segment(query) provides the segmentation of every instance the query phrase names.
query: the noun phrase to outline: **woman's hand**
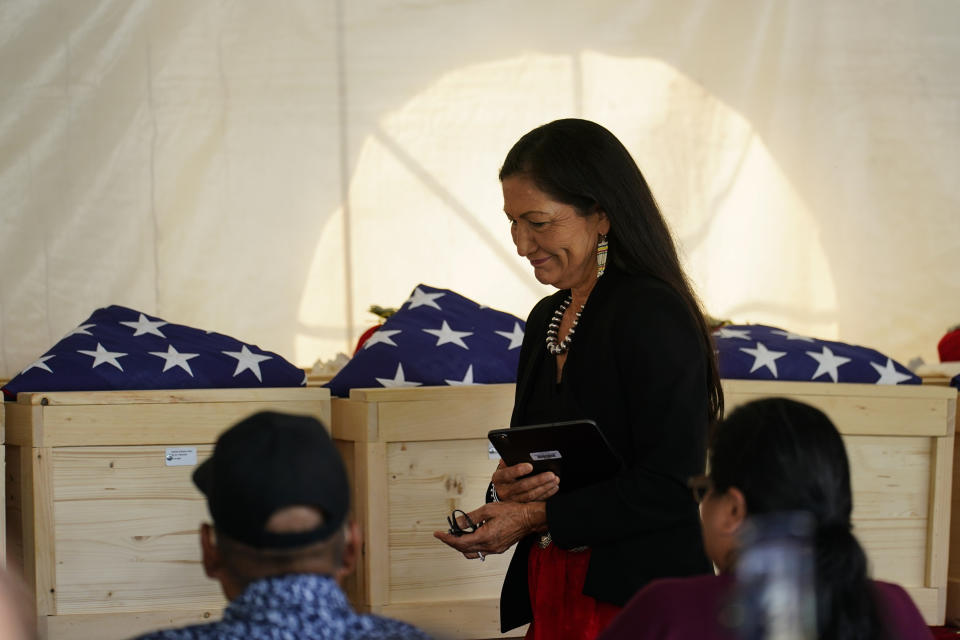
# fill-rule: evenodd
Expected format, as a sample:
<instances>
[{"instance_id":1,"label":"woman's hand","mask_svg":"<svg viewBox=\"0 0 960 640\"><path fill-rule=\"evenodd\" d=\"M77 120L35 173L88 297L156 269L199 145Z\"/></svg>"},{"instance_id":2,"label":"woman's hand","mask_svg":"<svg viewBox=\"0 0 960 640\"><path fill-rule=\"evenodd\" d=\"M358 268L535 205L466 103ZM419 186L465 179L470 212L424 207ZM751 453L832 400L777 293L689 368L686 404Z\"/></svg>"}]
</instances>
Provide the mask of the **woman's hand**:
<instances>
[{"instance_id":1,"label":"woman's hand","mask_svg":"<svg viewBox=\"0 0 960 640\"><path fill-rule=\"evenodd\" d=\"M435 537L464 554L466 558L471 559L492 553L502 553L528 534L547 532L547 527L545 503L539 502L518 503L513 501L487 504L467 514L472 522L483 523L474 533L456 536L444 531L433 532Z\"/></svg>"},{"instance_id":2,"label":"woman's hand","mask_svg":"<svg viewBox=\"0 0 960 640\"><path fill-rule=\"evenodd\" d=\"M502 459L493 475L492 480L498 499L505 502L520 502L524 503L545 500L559 491L559 478L553 472L546 472L527 478L519 479L533 471L533 466L527 462L511 466L506 466Z\"/></svg>"}]
</instances>

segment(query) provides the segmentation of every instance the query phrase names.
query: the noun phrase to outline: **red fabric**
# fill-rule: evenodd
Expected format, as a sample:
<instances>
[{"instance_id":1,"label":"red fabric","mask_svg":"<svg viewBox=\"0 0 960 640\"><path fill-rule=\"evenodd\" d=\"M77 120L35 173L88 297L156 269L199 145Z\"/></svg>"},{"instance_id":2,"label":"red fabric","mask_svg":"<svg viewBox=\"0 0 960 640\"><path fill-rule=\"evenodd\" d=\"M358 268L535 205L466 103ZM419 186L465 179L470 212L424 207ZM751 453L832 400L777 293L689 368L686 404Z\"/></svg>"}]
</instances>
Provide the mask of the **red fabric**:
<instances>
[{"instance_id":1,"label":"red fabric","mask_svg":"<svg viewBox=\"0 0 960 640\"><path fill-rule=\"evenodd\" d=\"M369 328L363 332L358 340L357 344L353 353L355 356L360 350L364 344L376 331L380 329L382 325L378 324Z\"/></svg>"},{"instance_id":2,"label":"red fabric","mask_svg":"<svg viewBox=\"0 0 960 640\"><path fill-rule=\"evenodd\" d=\"M951 362L960 361L960 327L945 334L938 344L938 351L941 362Z\"/></svg>"},{"instance_id":3,"label":"red fabric","mask_svg":"<svg viewBox=\"0 0 960 640\"><path fill-rule=\"evenodd\" d=\"M590 551L572 552L561 549L552 543L545 550L535 543L530 553L528 565L528 576L533 618L526 635L526 640L593 640L623 608L599 601L582 593L590 557Z\"/></svg>"}]
</instances>

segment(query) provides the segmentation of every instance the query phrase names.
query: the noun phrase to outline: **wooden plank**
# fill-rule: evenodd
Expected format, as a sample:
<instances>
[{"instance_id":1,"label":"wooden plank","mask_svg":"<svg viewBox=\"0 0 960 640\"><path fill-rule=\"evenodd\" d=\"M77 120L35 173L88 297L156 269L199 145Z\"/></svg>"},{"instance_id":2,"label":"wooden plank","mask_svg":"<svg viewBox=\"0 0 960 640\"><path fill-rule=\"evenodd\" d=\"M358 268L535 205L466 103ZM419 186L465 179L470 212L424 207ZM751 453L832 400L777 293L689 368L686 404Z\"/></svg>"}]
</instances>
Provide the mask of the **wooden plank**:
<instances>
[{"instance_id":1,"label":"wooden plank","mask_svg":"<svg viewBox=\"0 0 960 640\"><path fill-rule=\"evenodd\" d=\"M205 503L195 501L149 499L128 503L124 510L111 502L84 500L56 503L55 512L58 520L56 549L57 607L57 614L86 613L133 612L158 609L175 610L194 607L222 607L225 603L218 584L205 576L199 546L199 523L207 519Z\"/></svg>"},{"instance_id":2,"label":"wooden plank","mask_svg":"<svg viewBox=\"0 0 960 640\"><path fill-rule=\"evenodd\" d=\"M24 580L35 597L38 617L56 614L56 589L53 508L52 503L51 452L49 448L32 449L22 446L19 450L19 466L21 473L21 506Z\"/></svg>"},{"instance_id":3,"label":"wooden plank","mask_svg":"<svg viewBox=\"0 0 960 640\"><path fill-rule=\"evenodd\" d=\"M289 387L258 387L254 388L158 390L77 391L45 392L19 393L17 397L17 404L28 404L50 406L68 405L143 404L211 403L226 402L277 402L300 401L308 399L319 401L330 398L329 390L321 388Z\"/></svg>"},{"instance_id":4,"label":"wooden plank","mask_svg":"<svg viewBox=\"0 0 960 640\"><path fill-rule=\"evenodd\" d=\"M931 446L934 439L923 437L910 437L847 435L844 440L850 462L851 484L854 505L853 520L856 533L866 551L874 577L908 586L927 586L925 568L927 553L927 535L929 519Z\"/></svg>"},{"instance_id":5,"label":"wooden plank","mask_svg":"<svg viewBox=\"0 0 960 640\"><path fill-rule=\"evenodd\" d=\"M808 403L824 411L834 422L842 434L940 436L949 435L951 412L955 413L952 390L914 385L910 386L869 385L760 381L737 381L725 380L724 384L726 412L728 413L741 404L764 397L782 396Z\"/></svg>"},{"instance_id":6,"label":"wooden plank","mask_svg":"<svg viewBox=\"0 0 960 640\"><path fill-rule=\"evenodd\" d=\"M720 380L725 393L750 395L773 396L787 395L856 397L873 398L922 398L943 400L947 401L956 397L956 391L935 386L913 385L886 385L818 382L724 379Z\"/></svg>"},{"instance_id":7,"label":"wooden plank","mask_svg":"<svg viewBox=\"0 0 960 640\"><path fill-rule=\"evenodd\" d=\"M925 518L896 519L854 520L854 532L863 547L868 559L872 577L900 584L905 587L925 587L925 566L927 555L927 522Z\"/></svg>"},{"instance_id":8,"label":"wooden plank","mask_svg":"<svg viewBox=\"0 0 960 640\"><path fill-rule=\"evenodd\" d=\"M440 547L440 542L433 538L432 531L402 532L392 532L389 539L390 549L390 581L389 588L390 602L429 602L455 599L463 602L481 597L499 597L506 573L515 550L514 546L502 554L488 554L483 562L478 559L468 560L460 553L448 547ZM446 522L436 525L435 530L447 530ZM466 511L478 507L480 503L474 503L470 506L463 505Z\"/></svg>"},{"instance_id":9,"label":"wooden plank","mask_svg":"<svg viewBox=\"0 0 960 640\"><path fill-rule=\"evenodd\" d=\"M950 530L950 512L952 488L954 436L936 438L932 448L930 475L931 490L929 500L929 524L927 540L926 586L945 589L948 573Z\"/></svg>"},{"instance_id":10,"label":"wooden plank","mask_svg":"<svg viewBox=\"0 0 960 640\"><path fill-rule=\"evenodd\" d=\"M122 640L160 629L213 622L221 618L223 612L219 609L205 609L197 607L190 607L176 611L153 611L130 613L96 614L78 614L51 616L44 619L42 626L46 631L39 637L50 640Z\"/></svg>"},{"instance_id":11,"label":"wooden plank","mask_svg":"<svg viewBox=\"0 0 960 640\"><path fill-rule=\"evenodd\" d=\"M201 561L198 524L209 519L204 498L191 481L194 466L167 466L164 446L131 446L123 447L65 447L52 450L56 552L57 614L124 612L222 607L225 603L218 584L205 576ZM212 444L198 447L198 460L204 460L212 451Z\"/></svg>"},{"instance_id":12,"label":"wooden plank","mask_svg":"<svg viewBox=\"0 0 960 640\"><path fill-rule=\"evenodd\" d=\"M383 606L389 602L388 596L390 551L388 545L389 502L387 493L386 466L386 446L382 443L357 443L355 486L355 494L358 504L358 511L362 511L364 543L363 548L363 582L365 587L363 604L375 607Z\"/></svg>"},{"instance_id":13,"label":"wooden plank","mask_svg":"<svg viewBox=\"0 0 960 640\"><path fill-rule=\"evenodd\" d=\"M405 621L418 627L437 638L478 640L482 639L523 637L527 629L526 625L505 634L499 633L499 597L486 599L430 602L426 603L401 603L388 605L379 609L378 614Z\"/></svg>"},{"instance_id":14,"label":"wooden plank","mask_svg":"<svg viewBox=\"0 0 960 640\"><path fill-rule=\"evenodd\" d=\"M482 397L467 403L461 399L430 400L419 402L385 402L379 404L378 417L381 439L386 442L408 441L453 440L468 438L485 438L489 430L508 426L513 408L513 396L505 394L486 394Z\"/></svg>"},{"instance_id":15,"label":"wooden plank","mask_svg":"<svg viewBox=\"0 0 960 640\"><path fill-rule=\"evenodd\" d=\"M936 439L920 437L866 436L844 436L844 441L850 463L851 487L854 498L854 519L927 519L929 514L931 454L931 446Z\"/></svg>"},{"instance_id":16,"label":"wooden plank","mask_svg":"<svg viewBox=\"0 0 960 640\"><path fill-rule=\"evenodd\" d=\"M32 446L32 443L42 441L42 407L6 402L4 406L5 420L5 443L23 446Z\"/></svg>"},{"instance_id":17,"label":"wooden plank","mask_svg":"<svg viewBox=\"0 0 960 640\"><path fill-rule=\"evenodd\" d=\"M361 442L371 442L379 440L379 431L376 404L339 398L333 398L331 405L332 419L331 432L334 439Z\"/></svg>"},{"instance_id":18,"label":"wooden plank","mask_svg":"<svg viewBox=\"0 0 960 640\"><path fill-rule=\"evenodd\" d=\"M323 421L329 410L325 401L299 400L280 402L267 401L249 402L89 405L53 405L43 407L43 425L41 442L16 443L37 446L60 447L65 446L193 444L212 443L225 430L238 421L260 411L269 410L312 415Z\"/></svg>"},{"instance_id":19,"label":"wooden plank","mask_svg":"<svg viewBox=\"0 0 960 640\"><path fill-rule=\"evenodd\" d=\"M356 388L350 390L349 399L366 402L395 402L445 400L455 401L460 400L470 403L484 402L492 398L499 399L507 395L513 401L515 384L505 384L476 385L464 386L447 386L404 388Z\"/></svg>"},{"instance_id":20,"label":"wooden plank","mask_svg":"<svg viewBox=\"0 0 960 640\"><path fill-rule=\"evenodd\" d=\"M167 466L165 456L166 446L147 446L62 447L54 450L53 488L54 502L79 501L138 501L156 499L190 500L205 506L205 498L193 484L191 475L196 466ZM212 454L213 444L196 445L198 463L203 461ZM121 502L114 505L121 510ZM201 517L209 519L204 512Z\"/></svg>"}]
</instances>

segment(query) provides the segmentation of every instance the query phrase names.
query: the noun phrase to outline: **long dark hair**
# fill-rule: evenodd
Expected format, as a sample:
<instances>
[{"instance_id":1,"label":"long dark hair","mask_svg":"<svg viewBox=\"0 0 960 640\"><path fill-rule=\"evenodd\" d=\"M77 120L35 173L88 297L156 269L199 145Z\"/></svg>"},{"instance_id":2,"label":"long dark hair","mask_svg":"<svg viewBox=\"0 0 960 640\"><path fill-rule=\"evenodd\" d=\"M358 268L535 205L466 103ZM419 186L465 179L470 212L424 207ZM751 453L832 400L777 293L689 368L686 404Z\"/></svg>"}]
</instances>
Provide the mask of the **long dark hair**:
<instances>
[{"instance_id":1,"label":"long dark hair","mask_svg":"<svg viewBox=\"0 0 960 640\"><path fill-rule=\"evenodd\" d=\"M841 436L829 418L821 411L807 404L783 398L770 398L751 402L734 410L713 432L709 452L709 471L714 491L721 494L734 486L744 494L748 515L788 511L805 511L812 515L815 523L814 536L818 637L838 640L873 639L885 636L867 572L867 561L864 551L852 533L851 514L853 508L848 460Z\"/></svg>"},{"instance_id":2,"label":"long dark hair","mask_svg":"<svg viewBox=\"0 0 960 640\"><path fill-rule=\"evenodd\" d=\"M718 421L723 412L723 395L711 336L698 300L681 266L673 239L651 191L639 168L623 144L607 129L593 122L580 119L562 119L540 126L521 137L508 153L499 174L500 180L516 175L526 176L542 191L557 201L574 207L580 215L587 216L598 207L609 217L611 228L608 236L610 261L627 273L653 276L665 283L682 298L692 319L699 330L706 361L709 415L712 423Z\"/></svg>"}]
</instances>

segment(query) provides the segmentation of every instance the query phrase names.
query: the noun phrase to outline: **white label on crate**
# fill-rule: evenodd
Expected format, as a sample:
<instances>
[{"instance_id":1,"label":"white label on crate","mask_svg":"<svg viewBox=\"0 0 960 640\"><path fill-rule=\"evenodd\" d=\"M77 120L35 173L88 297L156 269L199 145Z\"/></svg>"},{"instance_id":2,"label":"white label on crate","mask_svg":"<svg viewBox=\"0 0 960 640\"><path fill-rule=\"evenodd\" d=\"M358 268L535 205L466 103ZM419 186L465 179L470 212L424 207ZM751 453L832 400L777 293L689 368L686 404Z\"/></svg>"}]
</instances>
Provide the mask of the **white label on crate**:
<instances>
[{"instance_id":1,"label":"white label on crate","mask_svg":"<svg viewBox=\"0 0 960 640\"><path fill-rule=\"evenodd\" d=\"M560 452L556 450L549 450L547 451L531 452L530 457L535 461L547 460L554 459L559 459L562 457Z\"/></svg>"},{"instance_id":2,"label":"white label on crate","mask_svg":"<svg viewBox=\"0 0 960 640\"><path fill-rule=\"evenodd\" d=\"M197 447L183 447L181 448L166 448L165 457L166 466L189 466L197 464Z\"/></svg>"},{"instance_id":3,"label":"white label on crate","mask_svg":"<svg viewBox=\"0 0 960 640\"><path fill-rule=\"evenodd\" d=\"M492 443L488 443L488 459L499 459L502 458Z\"/></svg>"}]
</instances>

